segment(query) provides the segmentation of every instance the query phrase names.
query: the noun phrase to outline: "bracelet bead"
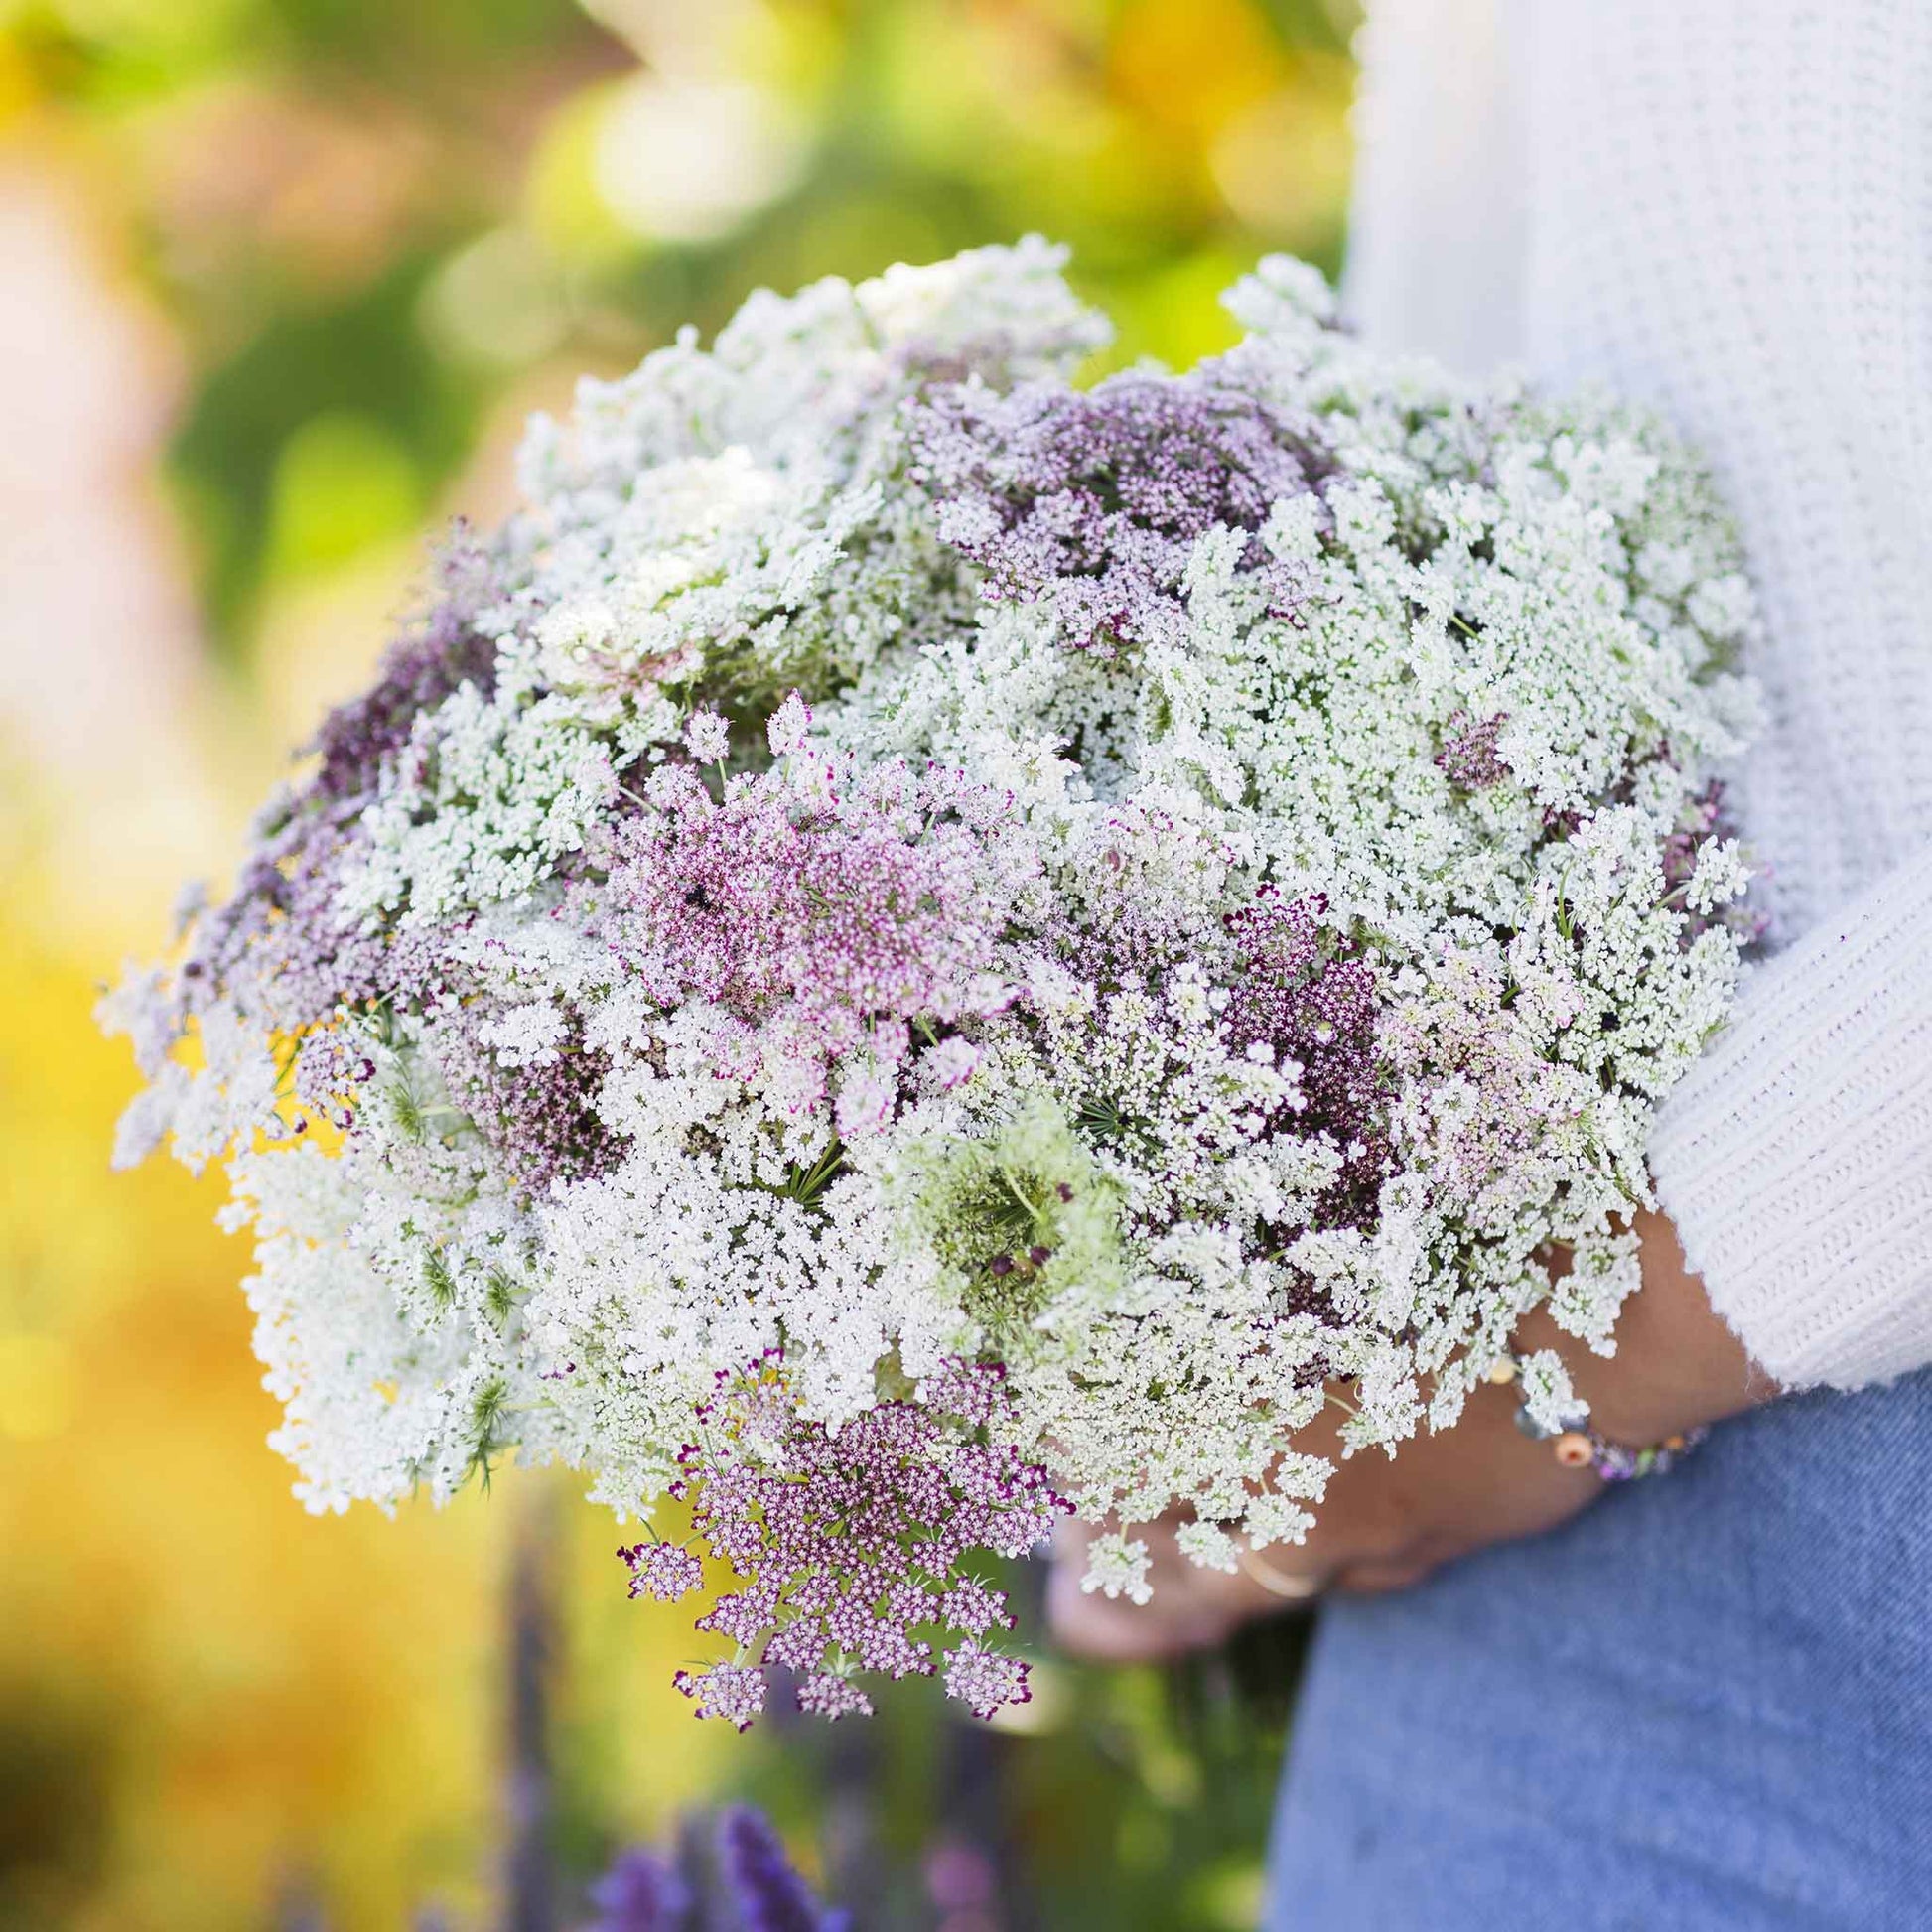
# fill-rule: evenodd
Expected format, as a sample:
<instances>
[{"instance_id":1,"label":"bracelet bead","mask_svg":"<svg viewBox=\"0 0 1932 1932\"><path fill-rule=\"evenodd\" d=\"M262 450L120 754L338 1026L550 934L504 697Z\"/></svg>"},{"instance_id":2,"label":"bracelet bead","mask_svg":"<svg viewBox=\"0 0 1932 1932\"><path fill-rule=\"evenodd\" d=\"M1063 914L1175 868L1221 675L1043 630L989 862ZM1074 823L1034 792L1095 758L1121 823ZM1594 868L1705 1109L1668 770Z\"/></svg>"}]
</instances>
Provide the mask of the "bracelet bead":
<instances>
[{"instance_id":1,"label":"bracelet bead","mask_svg":"<svg viewBox=\"0 0 1932 1932\"><path fill-rule=\"evenodd\" d=\"M1527 1403L1520 1403L1513 1418L1518 1430L1533 1441L1550 1442L1555 1459L1566 1468L1592 1470L1602 1481L1615 1482L1666 1473L1709 1434L1705 1428L1674 1434L1653 1445L1637 1449L1610 1442L1586 1426L1560 1430L1532 1415ZM1503 1387L1519 1381L1521 1366L1517 1358L1504 1355L1486 1370L1486 1381Z\"/></svg>"}]
</instances>

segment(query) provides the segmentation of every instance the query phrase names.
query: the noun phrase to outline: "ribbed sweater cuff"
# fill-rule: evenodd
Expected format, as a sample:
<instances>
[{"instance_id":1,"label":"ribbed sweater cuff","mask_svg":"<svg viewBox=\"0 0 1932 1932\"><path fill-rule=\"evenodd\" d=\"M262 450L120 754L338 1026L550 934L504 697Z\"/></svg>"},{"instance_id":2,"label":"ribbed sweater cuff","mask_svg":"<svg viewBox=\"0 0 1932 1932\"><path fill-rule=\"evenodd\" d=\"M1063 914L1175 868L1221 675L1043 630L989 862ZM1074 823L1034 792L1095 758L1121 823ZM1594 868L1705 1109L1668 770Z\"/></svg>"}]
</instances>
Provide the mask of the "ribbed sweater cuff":
<instances>
[{"instance_id":1,"label":"ribbed sweater cuff","mask_svg":"<svg viewBox=\"0 0 1932 1932\"><path fill-rule=\"evenodd\" d=\"M1713 1303L1762 1368L1784 1386L1859 1387L1932 1362L1932 850L1892 874L1748 978L1731 1023L1663 1108L1651 1153L1660 1199Z\"/></svg>"}]
</instances>

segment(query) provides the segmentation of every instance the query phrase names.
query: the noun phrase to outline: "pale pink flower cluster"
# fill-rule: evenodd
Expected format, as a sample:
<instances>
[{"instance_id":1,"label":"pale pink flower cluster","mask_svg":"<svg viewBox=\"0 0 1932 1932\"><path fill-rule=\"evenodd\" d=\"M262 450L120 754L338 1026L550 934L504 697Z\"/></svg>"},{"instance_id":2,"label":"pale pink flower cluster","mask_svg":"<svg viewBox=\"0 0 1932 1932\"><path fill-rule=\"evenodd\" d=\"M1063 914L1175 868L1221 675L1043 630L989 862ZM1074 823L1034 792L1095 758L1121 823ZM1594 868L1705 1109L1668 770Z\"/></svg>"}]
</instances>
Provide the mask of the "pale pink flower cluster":
<instances>
[{"instance_id":1,"label":"pale pink flower cluster","mask_svg":"<svg viewBox=\"0 0 1932 1932\"><path fill-rule=\"evenodd\" d=\"M916 772L897 761L851 773L811 750L781 709L770 729L794 751L763 774L731 778L718 798L691 766L668 765L651 777L640 809L615 827L599 855L606 875L582 895L588 929L605 939L643 988L666 1009L700 1001L714 1012L709 1052L721 1077L765 1080L800 1114L821 1104L838 1063L863 1058L841 1094L847 1132L878 1123L892 1101L894 1071L908 1057L913 1023L944 1026L1001 1012L1013 996L999 953L1018 896L1037 875L1037 862L1007 800L942 767ZM943 1077L956 1081L971 1070L971 1047L948 1045Z\"/></svg>"}]
</instances>

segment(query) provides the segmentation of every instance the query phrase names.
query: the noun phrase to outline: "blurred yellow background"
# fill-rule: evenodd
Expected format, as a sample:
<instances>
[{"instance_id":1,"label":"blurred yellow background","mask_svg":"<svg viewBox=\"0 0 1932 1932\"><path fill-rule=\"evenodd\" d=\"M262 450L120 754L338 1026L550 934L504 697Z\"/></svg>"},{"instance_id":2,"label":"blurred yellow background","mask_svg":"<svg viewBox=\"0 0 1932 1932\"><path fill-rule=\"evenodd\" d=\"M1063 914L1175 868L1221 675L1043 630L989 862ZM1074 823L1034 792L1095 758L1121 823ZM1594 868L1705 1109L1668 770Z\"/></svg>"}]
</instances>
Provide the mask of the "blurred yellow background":
<instances>
[{"instance_id":1,"label":"blurred yellow background","mask_svg":"<svg viewBox=\"0 0 1932 1932\"><path fill-rule=\"evenodd\" d=\"M1074 245L1076 278L1123 326L1116 357L1189 362L1230 340L1214 295L1266 248L1337 263L1348 163L1350 0L0 0L0 1928L166 1929L504 1924L507 1570L518 1534L543 1541L555 1609L549 1747L557 1925L582 1923L581 1881L610 1849L710 1794L754 1792L835 1878L853 1793L880 1867L910 1873L874 1903L876 1924L1234 1927L1253 1922L1269 1751L1207 1735L1152 1678L1049 1675L1031 1737L958 1743L925 1706L858 1741L717 1735L667 1686L685 1619L625 1601L614 1523L552 1478L514 1473L446 1511L309 1519L263 1440L274 1419L249 1351L243 1250L211 1227L220 1187L166 1168L110 1176L111 1122L135 1083L123 1046L96 1038L88 1010L123 953L157 951L177 885L230 866L249 810L321 712L363 678L419 580L421 537L459 511L487 521L505 507L509 452L526 411L565 402L576 372L624 368L685 319L713 329L753 286L851 275L1035 229ZM930 1855L976 1817L1033 1903L948 1908Z\"/></svg>"}]
</instances>

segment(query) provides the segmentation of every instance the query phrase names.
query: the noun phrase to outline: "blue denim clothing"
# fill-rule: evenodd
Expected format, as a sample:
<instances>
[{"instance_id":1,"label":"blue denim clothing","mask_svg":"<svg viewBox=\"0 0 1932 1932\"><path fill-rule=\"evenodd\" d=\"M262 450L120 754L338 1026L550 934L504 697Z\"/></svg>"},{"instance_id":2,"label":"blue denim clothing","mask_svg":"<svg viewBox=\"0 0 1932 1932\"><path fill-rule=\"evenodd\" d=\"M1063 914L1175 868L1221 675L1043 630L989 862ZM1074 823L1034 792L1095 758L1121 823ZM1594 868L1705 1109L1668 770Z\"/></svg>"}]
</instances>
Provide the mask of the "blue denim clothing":
<instances>
[{"instance_id":1,"label":"blue denim clothing","mask_svg":"<svg viewBox=\"0 0 1932 1932\"><path fill-rule=\"evenodd\" d=\"M1618 1488L1558 1534L1479 1555L1399 1597L1333 1603L1324 1612L1298 1718L1273 1848L1268 1932L1874 1932L1932 1929L1932 1371L1880 1390L1791 1399L1723 1427L1675 1473Z\"/></svg>"}]
</instances>

